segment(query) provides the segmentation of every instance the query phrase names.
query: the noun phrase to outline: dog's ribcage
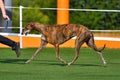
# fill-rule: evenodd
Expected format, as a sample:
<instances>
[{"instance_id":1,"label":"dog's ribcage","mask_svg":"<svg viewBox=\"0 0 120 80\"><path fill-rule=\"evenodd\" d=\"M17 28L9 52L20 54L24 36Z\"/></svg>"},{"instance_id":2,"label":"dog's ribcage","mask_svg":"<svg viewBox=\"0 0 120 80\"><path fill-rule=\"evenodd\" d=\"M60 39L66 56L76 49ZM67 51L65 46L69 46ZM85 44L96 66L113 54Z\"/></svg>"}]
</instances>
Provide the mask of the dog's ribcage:
<instances>
[{"instance_id":1,"label":"dog's ribcage","mask_svg":"<svg viewBox=\"0 0 120 80\"><path fill-rule=\"evenodd\" d=\"M66 41L70 39L75 36L76 36L76 35L80 28L80 25L70 24L65 24L61 25L49 26L45 26L45 30L43 30L42 34L44 35L43 39L45 36L46 41L47 41L52 44L61 44Z\"/></svg>"}]
</instances>

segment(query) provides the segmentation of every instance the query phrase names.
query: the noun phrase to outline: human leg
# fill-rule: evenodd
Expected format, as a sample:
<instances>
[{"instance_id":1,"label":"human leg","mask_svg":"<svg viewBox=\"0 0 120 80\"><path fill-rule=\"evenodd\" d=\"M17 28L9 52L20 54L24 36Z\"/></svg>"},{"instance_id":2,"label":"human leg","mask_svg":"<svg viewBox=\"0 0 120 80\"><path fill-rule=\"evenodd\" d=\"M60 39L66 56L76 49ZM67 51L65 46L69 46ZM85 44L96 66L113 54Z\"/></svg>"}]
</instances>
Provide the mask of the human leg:
<instances>
[{"instance_id":1,"label":"human leg","mask_svg":"<svg viewBox=\"0 0 120 80\"><path fill-rule=\"evenodd\" d=\"M16 42L12 40L1 35L0 36L0 43L4 44L12 48L12 51L13 49L16 53L17 57L19 57L20 53L20 47L19 42Z\"/></svg>"}]
</instances>

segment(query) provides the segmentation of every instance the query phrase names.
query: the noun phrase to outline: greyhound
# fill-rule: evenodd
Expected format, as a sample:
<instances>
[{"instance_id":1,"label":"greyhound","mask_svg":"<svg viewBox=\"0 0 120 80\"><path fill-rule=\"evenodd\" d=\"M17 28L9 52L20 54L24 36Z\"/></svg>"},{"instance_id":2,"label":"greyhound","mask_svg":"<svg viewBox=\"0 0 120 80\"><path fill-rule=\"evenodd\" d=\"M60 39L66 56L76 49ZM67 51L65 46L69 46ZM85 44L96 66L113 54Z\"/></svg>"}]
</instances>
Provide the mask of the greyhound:
<instances>
[{"instance_id":1,"label":"greyhound","mask_svg":"<svg viewBox=\"0 0 120 80\"><path fill-rule=\"evenodd\" d=\"M31 22L29 23L28 23L24 29L22 34L25 35L23 34L27 35L31 30L35 30L40 32L42 34L41 39L41 44L40 46L36 51L31 58L26 61L25 63L28 63L34 59L37 55L47 44L48 43L52 44L55 48L56 56L56 58L62 62L62 63L67 64L66 62L66 61L61 58L60 56L59 49L59 45L62 44L67 41L76 36L75 43L75 49L76 53L72 61L68 63L68 65L71 65L72 64L78 59L79 55L79 51L84 42L90 47L94 50L97 51L97 52L102 60L103 64L106 64L106 62L101 52L103 51L106 45L104 44L103 48L99 50L96 46L94 42L94 37L91 31L86 27L82 25L78 24L65 24L51 25L47 25L41 24L37 22Z\"/></svg>"}]
</instances>

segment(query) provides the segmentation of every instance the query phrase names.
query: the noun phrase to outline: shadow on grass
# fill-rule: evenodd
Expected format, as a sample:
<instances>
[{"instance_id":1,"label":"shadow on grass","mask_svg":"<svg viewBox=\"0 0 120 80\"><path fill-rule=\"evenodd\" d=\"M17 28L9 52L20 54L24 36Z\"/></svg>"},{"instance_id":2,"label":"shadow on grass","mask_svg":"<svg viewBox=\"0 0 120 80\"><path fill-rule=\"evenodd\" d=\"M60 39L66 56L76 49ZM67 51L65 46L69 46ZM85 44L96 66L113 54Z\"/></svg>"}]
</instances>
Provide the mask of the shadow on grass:
<instances>
[{"instance_id":1,"label":"shadow on grass","mask_svg":"<svg viewBox=\"0 0 120 80\"><path fill-rule=\"evenodd\" d=\"M47 65L58 66L68 66L68 64L64 64L59 61L55 60L34 60L37 61L36 63L35 63L36 65L38 61L38 63L39 64ZM102 64L75 64L77 63L70 65L71 66L105 66Z\"/></svg>"},{"instance_id":2,"label":"shadow on grass","mask_svg":"<svg viewBox=\"0 0 120 80\"><path fill-rule=\"evenodd\" d=\"M21 64L25 64L22 62L24 62L28 59L0 59L0 63L10 63Z\"/></svg>"},{"instance_id":3,"label":"shadow on grass","mask_svg":"<svg viewBox=\"0 0 120 80\"><path fill-rule=\"evenodd\" d=\"M28 64L34 64L47 65L60 66L69 66L66 64L62 64L61 62L53 60L34 60ZM27 59L0 59L0 63L6 63L19 64L25 64L25 61L29 60ZM71 64L73 65L69 65L72 66L104 66L101 64Z\"/></svg>"},{"instance_id":4,"label":"shadow on grass","mask_svg":"<svg viewBox=\"0 0 120 80\"><path fill-rule=\"evenodd\" d=\"M54 64L55 65L56 64L56 65L64 65L59 63L60 63L54 60L33 60L29 64L47 64L47 65L53 65ZM25 63L28 59L0 59L0 63L25 64ZM53 63L53 64L52 63ZM54 63L55 63L55 64Z\"/></svg>"},{"instance_id":5,"label":"shadow on grass","mask_svg":"<svg viewBox=\"0 0 120 80\"><path fill-rule=\"evenodd\" d=\"M83 66L102 66L102 64L74 64L72 65Z\"/></svg>"},{"instance_id":6,"label":"shadow on grass","mask_svg":"<svg viewBox=\"0 0 120 80\"><path fill-rule=\"evenodd\" d=\"M88 66L86 67L91 66L101 66L103 65L95 64L74 64L70 65L64 64L60 63L62 64L52 64L50 65L55 65L68 66L82 66L80 67L84 66Z\"/></svg>"}]
</instances>

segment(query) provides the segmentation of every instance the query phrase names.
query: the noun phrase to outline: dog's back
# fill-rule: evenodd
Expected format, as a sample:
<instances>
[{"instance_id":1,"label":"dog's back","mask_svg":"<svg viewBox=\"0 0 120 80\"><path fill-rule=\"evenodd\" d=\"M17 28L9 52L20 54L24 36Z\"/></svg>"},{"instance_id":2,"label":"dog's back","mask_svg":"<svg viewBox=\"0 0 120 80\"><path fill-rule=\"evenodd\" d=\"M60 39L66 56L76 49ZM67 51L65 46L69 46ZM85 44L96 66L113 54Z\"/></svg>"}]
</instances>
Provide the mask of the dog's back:
<instances>
[{"instance_id":1,"label":"dog's back","mask_svg":"<svg viewBox=\"0 0 120 80\"><path fill-rule=\"evenodd\" d=\"M80 32L81 34L81 31L84 31L82 29L88 30L88 29L81 25L73 24L60 24L62 25L57 25L45 26L46 28L44 32L42 32L44 36L45 36L47 41L52 44L61 44L66 41L72 38L73 37L77 36Z\"/></svg>"}]
</instances>

